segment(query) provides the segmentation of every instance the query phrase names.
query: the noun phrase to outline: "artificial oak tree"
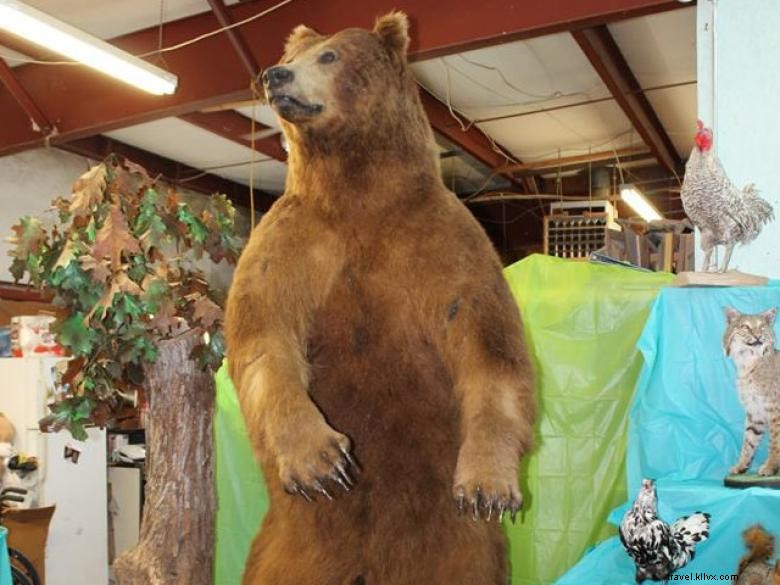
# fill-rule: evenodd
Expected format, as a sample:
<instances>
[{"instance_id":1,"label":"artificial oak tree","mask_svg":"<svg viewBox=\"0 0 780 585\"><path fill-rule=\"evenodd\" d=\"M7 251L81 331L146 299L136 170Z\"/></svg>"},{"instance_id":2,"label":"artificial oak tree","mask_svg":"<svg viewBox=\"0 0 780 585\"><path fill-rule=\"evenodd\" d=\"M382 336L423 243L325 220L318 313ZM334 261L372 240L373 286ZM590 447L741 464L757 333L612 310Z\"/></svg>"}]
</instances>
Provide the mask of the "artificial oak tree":
<instances>
[{"instance_id":1,"label":"artificial oak tree","mask_svg":"<svg viewBox=\"0 0 780 585\"><path fill-rule=\"evenodd\" d=\"M69 429L75 438L86 438L85 425L106 425L130 392L141 392L148 399L146 501L139 545L118 558L114 566L120 585L211 584L212 572L214 498L212 458L212 418L215 386L209 369L221 361L223 348L222 326L224 293L211 289L200 267L205 256L216 262L236 262L240 242L234 235L235 210L224 196L209 197L202 212L196 214L173 189L164 187L137 164L111 156L76 180L71 197L54 199L49 217L23 217L14 229L11 272L18 281L27 275L31 284L49 291L66 316L55 324L56 338L72 357L62 376L60 390L41 426L48 430Z\"/></svg>"}]
</instances>

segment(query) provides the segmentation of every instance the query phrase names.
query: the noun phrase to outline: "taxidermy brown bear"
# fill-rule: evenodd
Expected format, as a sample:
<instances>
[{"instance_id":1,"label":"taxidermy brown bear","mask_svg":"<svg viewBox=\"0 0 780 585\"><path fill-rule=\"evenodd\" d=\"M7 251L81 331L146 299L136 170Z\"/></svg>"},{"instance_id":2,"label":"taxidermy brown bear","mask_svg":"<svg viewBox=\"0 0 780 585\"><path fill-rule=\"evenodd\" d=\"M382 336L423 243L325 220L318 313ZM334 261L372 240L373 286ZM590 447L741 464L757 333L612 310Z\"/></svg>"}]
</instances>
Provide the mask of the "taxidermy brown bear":
<instances>
[{"instance_id":1,"label":"taxidermy brown bear","mask_svg":"<svg viewBox=\"0 0 780 585\"><path fill-rule=\"evenodd\" d=\"M379 18L374 30L349 29L327 37L301 25L289 37L282 64L266 70L263 77L267 98L280 119L290 147L287 189L255 229L239 262L229 296L226 327L229 363L253 445L268 484L271 505L245 565L243 585L506 585L508 578L506 544L499 518L515 514L523 502L518 483L519 458L530 449L534 406L532 374L517 308L503 279L499 260L482 229L440 178L437 149L406 60L408 20L401 12Z\"/></svg>"}]
</instances>

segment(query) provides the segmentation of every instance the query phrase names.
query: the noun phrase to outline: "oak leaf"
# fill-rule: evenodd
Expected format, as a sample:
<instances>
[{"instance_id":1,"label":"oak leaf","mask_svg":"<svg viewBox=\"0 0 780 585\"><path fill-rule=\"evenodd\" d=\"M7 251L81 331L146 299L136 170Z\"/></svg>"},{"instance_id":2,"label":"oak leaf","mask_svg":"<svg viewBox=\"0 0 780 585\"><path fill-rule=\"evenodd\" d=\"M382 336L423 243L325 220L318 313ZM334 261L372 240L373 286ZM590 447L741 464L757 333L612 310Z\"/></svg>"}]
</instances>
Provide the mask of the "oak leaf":
<instances>
[{"instance_id":1,"label":"oak leaf","mask_svg":"<svg viewBox=\"0 0 780 585\"><path fill-rule=\"evenodd\" d=\"M193 320L198 321L206 328L211 327L215 322L223 319L224 314L223 309L208 297L204 295L197 297L193 304Z\"/></svg>"},{"instance_id":2,"label":"oak leaf","mask_svg":"<svg viewBox=\"0 0 780 585\"><path fill-rule=\"evenodd\" d=\"M95 243L92 249L92 255L98 260L102 259L107 256L110 258L112 270L117 271L121 270L121 256L123 252L130 253L140 253L139 241L130 233L124 216L121 209L118 205L112 205L108 215L103 225L98 231L95 238Z\"/></svg>"},{"instance_id":3,"label":"oak leaf","mask_svg":"<svg viewBox=\"0 0 780 585\"><path fill-rule=\"evenodd\" d=\"M69 211L76 216L82 216L89 215L92 211L93 207L103 201L106 184L106 174L107 170L105 164L101 163L88 171L79 178L74 184L72 190L72 198Z\"/></svg>"},{"instance_id":4,"label":"oak leaf","mask_svg":"<svg viewBox=\"0 0 780 585\"><path fill-rule=\"evenodd\" d=\"M108 262L104 259L97 260L96 258L88 254L83 254L79 259L82 269L90 273L90 275L94 281L103 283L111 275L111 271L108 266Z\"/></svg>"}]
</instances>

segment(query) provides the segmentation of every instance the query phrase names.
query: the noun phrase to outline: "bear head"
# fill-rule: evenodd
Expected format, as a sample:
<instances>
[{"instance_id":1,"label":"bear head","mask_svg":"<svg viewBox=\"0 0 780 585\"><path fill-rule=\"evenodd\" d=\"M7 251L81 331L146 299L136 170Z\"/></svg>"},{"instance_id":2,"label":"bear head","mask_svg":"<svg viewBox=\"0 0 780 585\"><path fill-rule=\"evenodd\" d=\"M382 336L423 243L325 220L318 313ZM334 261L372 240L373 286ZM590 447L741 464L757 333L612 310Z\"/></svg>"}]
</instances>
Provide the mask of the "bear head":
<instances>
[{"instance_id":1,"label":"bear head","mask_svg":"<svg viewBox=\"0 0 780 585\"><path fill-rule=\"evenodd\" d=\"M407 66L406 55L409 42L408 19L402 12L394 12L377 19L374 30L347 29L330 36L320 34L303 24L295 28L287 40L283 57L279 65L267 69L262 76L268 102L279 117L288 142L294 145L303 141L327 143L332 147L350 145L355 148L362 138L375 140L388 134L398 136L398 128L414 124L427 124L421 110L415 81Z\"/></svg>"}]
</instances>

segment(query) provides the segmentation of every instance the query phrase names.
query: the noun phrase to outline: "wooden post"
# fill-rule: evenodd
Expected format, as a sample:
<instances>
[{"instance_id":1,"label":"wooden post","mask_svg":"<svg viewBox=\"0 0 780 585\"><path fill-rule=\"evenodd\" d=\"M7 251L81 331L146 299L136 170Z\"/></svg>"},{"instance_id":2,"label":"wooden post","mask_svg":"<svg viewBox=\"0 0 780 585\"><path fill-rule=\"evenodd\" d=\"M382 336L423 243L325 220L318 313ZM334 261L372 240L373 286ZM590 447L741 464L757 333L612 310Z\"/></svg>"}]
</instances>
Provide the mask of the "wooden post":
<instances>
[{"instance_id":1,"label":"wooden post","mask_svg":"<svg viewBox=\"0 0 780 585\"><path fill-rule=\"evenodd\" d=\"M215 507L212 422L215 398L214 378L211 372L200 370L197 363L190 358L191 351L199 343L202 331L192 330L182 335L160 343L157 361L146 369L146 385L150 401L150 408L147 423L147 474L146 495L139 546L117 557L114 567L118 585L212 585L213 575L214 523Z\"/></svg>"}]
</instances>

